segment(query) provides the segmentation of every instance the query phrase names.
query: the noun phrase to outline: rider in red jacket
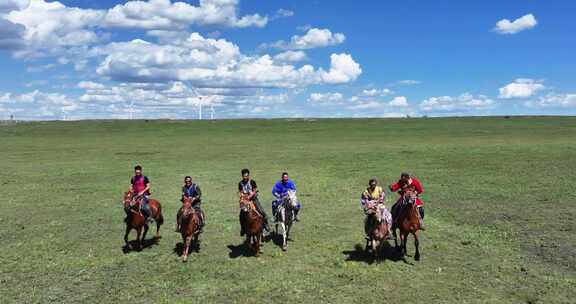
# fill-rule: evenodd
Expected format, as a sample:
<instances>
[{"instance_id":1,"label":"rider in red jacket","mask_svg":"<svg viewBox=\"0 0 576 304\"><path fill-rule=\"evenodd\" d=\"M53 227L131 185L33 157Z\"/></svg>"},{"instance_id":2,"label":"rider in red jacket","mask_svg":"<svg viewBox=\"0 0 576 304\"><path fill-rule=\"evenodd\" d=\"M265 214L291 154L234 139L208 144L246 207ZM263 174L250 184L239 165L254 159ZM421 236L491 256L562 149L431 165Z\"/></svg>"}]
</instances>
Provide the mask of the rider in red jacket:
<instances>
[{"instance_id":1,"label":"rider in red jacket","mask_svg":"<svg viewBox=\"0 0 576 304\"><path fill-rule=\"evenodd\" d=\"M416 191L418 195L424 192L421 182L417 179L409 174L410 173L402 172L400 179L396 183L389 186L390 191L394 192L398 192L402 196L404 193L404 189L411 187ZM420 229L424 231L424 226L423 222L424 216L424 205L419 196L416 201L416 205L418 209L420 217ZM392 206L392 212L393 218L397 218L398 215L400 199Z\"/></svg>"}]
</instances>

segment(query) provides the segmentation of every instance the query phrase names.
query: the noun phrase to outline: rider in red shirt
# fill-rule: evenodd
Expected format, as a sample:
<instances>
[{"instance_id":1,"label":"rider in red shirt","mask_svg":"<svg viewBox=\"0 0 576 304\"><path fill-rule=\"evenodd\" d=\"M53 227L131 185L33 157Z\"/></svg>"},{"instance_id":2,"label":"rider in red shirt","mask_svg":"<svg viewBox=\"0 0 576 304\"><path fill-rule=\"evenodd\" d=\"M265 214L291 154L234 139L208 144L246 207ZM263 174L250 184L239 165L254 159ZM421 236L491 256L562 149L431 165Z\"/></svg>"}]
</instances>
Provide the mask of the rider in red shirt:
<instances>
[{"instance_id":1,"label":"rider in red shirt","mask_svg":"<svg viewBox=\"0 0 576 304\"><path fill-rule=\"evenodd\" d=\"M131 179L131 185L130 190L133 194L135 198L139 196L142 197L141 204L141 209L145 218L150 217L150 211L148 207L148 198L150 194L150 182L148 178L142 174L142 166L138 165L134 167L135 175Z\"/></svg>"},{"instance_id":2,"label":"rider in red shirt","mask_svg":"<svg viewBox=\"0 0 576 304\"><path fill-rule=\"evenodd\" d=\"M419 195L424 192L421 182L417 179L406 172L402 172L400 179L396 183L389 186L389 189L393 192L398 192L402 196L404 193L404 189L410 187L414 189L417 193ZM416 205L418 209L420 217L420 229L424 231L424 226L423 222L424 216L424 205L419 196L416 201ZM400 198L392 207L392 212L393 218L397 218L399 210L399 206L401 201Z\"/></svg>"}]
</instances>

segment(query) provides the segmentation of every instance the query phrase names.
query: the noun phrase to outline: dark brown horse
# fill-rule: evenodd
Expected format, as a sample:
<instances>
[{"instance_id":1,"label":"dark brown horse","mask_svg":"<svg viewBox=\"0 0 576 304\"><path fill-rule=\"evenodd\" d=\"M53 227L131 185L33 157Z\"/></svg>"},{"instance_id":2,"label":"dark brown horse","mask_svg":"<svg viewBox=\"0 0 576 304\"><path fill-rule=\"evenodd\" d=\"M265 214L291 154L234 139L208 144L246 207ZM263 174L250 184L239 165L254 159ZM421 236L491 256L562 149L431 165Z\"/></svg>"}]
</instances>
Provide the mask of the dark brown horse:
<instances>
[{"instance_id":1,"label":"dark brown horse","mask_svg":"<svg viewBox=\"0 0 576 304\"><path fill-rule=\"evenodd\" d=\"M396 248L400 250L403 257L407 252L406 248L407 238L410 233L414 236L415 250L414 258L417 262L420 258L418 232L420 228L419 214L416 206L417 194L415 190L411 189L406 189L399 201L400 205L397 207L401 209L397 213L398 217L394 219L393 230ZM396 228L400 229L400 239L401 243L399 248L396 239Z\"/></svg>"},{"instance_id":2,"label":"dark brown horse","mask_svg":"<svg viewBox=\"0 0 576 304\"><path fill-rule=\"evenodd\" d=\"M129 191L124 193L124 199L123 204L127 215L125 219L126 226L126 230L124 238L126 244L126 248L130 250L133 248L128 241L128 235L133 228L137 231L137 237L138 249L142 249L143 245L143 241L149 228L140 207L141 203L141 198L135 197L133 196L132 192ZM155 239L159 239L160 237L159 231L160 227L163 223L163 219L160 202L154 199L148 199L148 205L151 214L150 217L156 222L157 228Z\"/></svg>"},{"instance_id":3,"label":"dark brown horse","mask_svg":"<svg viewBox=\"0 0 576 304\"><path fill-rule=\"evenodd\" d=\"M258 213L255 206L253 201L248 200L247 195L242 195L240 199L240 207L241 211L246 213L245 219L243 224L245 228L246 236L245 244L254 251L255 256L259 257L260 253L260 246L262 237L262 233L263 229L262 226L263 222L262 215Z\"/></svg>"},{"instance_id":4,"label":"dark brown horse","mask_svg":"<svg viewBox=\"0 0 576 304\"><path fill-rule=\"evenodd\" d=\"M387 236L390 232L390 228L388 224L388 221L384 218L380 209L381 207L377 204L370 204L366 209L366 214L365 231L368 237L366 246L366 250L372 250L373 258L378 259L381 253L382 247L385 241Z\"/></svg>"},{"instance_id":5,"label":"dark brown horse","mask_svg":"<svg viewBox=\"0 0 576 304\"><path fill-rule=\"evenodd\" d=\"M186 197L183 200L183 205L181 208L180 227L180 231L182 236L183 242L183 250L182 261L186 262L188 257L189 249L191 245L197 248L198 244L198 239L200 232L200 216L199 211L196 211L192 206L192 198Z\"/></svg>"}]
</instances>

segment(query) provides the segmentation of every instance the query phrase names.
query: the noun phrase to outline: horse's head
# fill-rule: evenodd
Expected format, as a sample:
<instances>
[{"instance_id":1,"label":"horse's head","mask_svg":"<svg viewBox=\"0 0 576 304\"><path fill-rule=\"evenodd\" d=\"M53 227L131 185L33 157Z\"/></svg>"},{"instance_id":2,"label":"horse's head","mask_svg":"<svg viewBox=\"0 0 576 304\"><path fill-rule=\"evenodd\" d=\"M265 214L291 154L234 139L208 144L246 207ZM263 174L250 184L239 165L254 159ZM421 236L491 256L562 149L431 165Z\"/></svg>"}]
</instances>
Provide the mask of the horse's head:
<instances>
[{"instance_id":1,"label":"horse's head","mask_svg":"<svg viewBox=\"0 0 576 304\"><path fill-rule=\"evenodd\" d=\"M130 207L133 203L133 195L131 191L126 191L124 194L123 198L123 202L124 208L126 208Z\"/></svg>"},{"instance_id":2,"label":"horse's head","mask_svg":"<svg viewBox=\"0 0 576 304\"><path fill-rule=\"evenodd\" d=\"M248 212L251 208L252 201L250 200L249 199L249 195L247 194L241 194L240 199L240 208L242 212Z\"/></svg>"},{"instance_id":3,"label":"horse's head","mask_svg":"<svg viewBox=\"0 0 576 304\"><path fill-rule=\"evenodd\" d=\"M190 214L193 210L192 205L192 198L188 197L183 197L182 201L183 205L182 207L183 211L183 215L186 216Z\"/></svg>"},{"instance_id":4,"label":"horse's head","mask_svg":"<svg viewBox=\"0 0 576 304\"><path fill-rule=\"evenodd\" d=\"M284 197L284 203L291 208L296 208L298 202L296 194L296 191L292 190L288 190L287 194Z\"/></svg>"},{"instance_id":5,"label":"horse's head","mask_svg":"<svg viewBox=\"0 0 576 304\"><path fill-rule=\"evenodd\" d=\"M407 204L413 205L416 202L417 198L417 193L414 189L408 188L407 188L404 193L403 195L404 203Z\"/></svg>"}]
</instances>

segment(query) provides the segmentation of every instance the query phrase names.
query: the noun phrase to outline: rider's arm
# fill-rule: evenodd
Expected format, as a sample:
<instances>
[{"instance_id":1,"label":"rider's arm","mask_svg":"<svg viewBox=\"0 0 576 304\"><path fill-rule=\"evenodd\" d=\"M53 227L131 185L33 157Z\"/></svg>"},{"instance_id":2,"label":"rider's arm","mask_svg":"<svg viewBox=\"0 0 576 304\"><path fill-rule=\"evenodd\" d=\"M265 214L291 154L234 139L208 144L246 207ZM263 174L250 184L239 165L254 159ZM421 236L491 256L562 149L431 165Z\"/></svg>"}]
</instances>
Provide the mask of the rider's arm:
<instances>
[{"instance_id":1,"label":"rider's arm","mask_svg":"<svg viewBox=\"0 0 576 304\"><path fill-rule=\"evenodd\" d=\"M281 189L278 188L280 188L278 184L279 183L276 183L272 190L272 195L277 198L281 198Z\"/></svg>"},{"instance_id":2,"label":"rider's arm","mask_svg":"<svg viewBox=\"0 0 576 304\"><path fill-rule=\"evenodd\" d=\"M193 197L193 202L199 201L201 199L202 193L200 188L197 184L195 189L196 193L196 196Z\"/></svg>"},{"instance_id":3,"label":"rider's arm","mask_svg":"<svg viewBox=\"0 0 576 304\"><path fill-rule=\"evenodd\" d=\"M252 191L249 198L250 198L251 201L255 196L256 196L258 191L256 182L252 180L250 180L251 185L252 189Z\"/></svg>"},{"instance_id":4,"label":"rider's arm","mask_svg":"<svg viewBox=\"0 0 576 304\"><path fill-rule=\"evenodd\" d=\"M413 184L415 188L417 193L419 194L423 193L423 188L421 184L418 180L414 180Z\"/></svg>"},{"instance_id":5,"label":"rider's arm","mask_svg":"<svg viewBox=\"0 0 576 304\"><path fill-rule=\"evenodd\" d=\"M146 188L141 192L142 194L147 193L150 189L150 183L148 183L150 182L146 183Z\"/></svg>"},{"instance_id":6,"label":"rider's arm","mask_svg":"<svg viewBox=\"0 0 576 304\"><path fill-rule=\"evenodd\" d=\"M396 182L398 183L395 183L389 186L390 191L395 192L402 188L402 185L401 187L400 182Z\"/></svg>"}]
</instances>

